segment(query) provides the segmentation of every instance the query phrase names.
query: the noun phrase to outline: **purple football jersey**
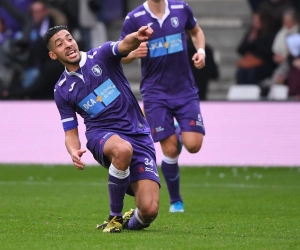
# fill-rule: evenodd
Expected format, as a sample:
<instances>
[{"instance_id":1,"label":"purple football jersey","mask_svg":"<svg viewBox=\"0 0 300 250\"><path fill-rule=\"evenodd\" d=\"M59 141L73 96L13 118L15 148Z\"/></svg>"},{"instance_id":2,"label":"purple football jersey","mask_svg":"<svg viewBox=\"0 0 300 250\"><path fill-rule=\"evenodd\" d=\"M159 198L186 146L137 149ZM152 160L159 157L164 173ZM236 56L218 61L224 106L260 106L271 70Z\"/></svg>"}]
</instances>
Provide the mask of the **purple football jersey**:
<instances>
[{"instance_id":1,"label":"purple football jersey","mask_svg":"<svg viewBox=\"0 0 300 250\"><path fill-rule=\"evenodd\" d=\"M123 39L126 35L135 31L142 26L150 26L154 32L151 38L148 42L148 55L141 59L142 77L140 89L144 100L161 99L174 99L189 96L198 92L190 67L187 52L186 36L185 31L193 29L198 24L190 8L185 2L171 1L166 0L166 12L161 20L157 19L150 10L147 2L137 8L128 14L125 19L120 39Z\"/></svg>"},{"instance_id":2,"label":"purple football jersey","mask_svg":"<svg viewBox=\"0 0 300 250\"><path fill-rule=\"evenodd\" d=\"M149 126L143 115L138 103L122 70L121 61L122 55L120 55L117 49L119 42L107 42L98 48L95 48L87 52L81 52L80 68L75 72L64 71L59 80L55 86L54 98L60 114L64 130L66 131L78 127L76 112L83 118L86 126L86 134L88 141L95 132L109 131L128 135L135 134L150 134Z\"/></svg>"}]
</instances>

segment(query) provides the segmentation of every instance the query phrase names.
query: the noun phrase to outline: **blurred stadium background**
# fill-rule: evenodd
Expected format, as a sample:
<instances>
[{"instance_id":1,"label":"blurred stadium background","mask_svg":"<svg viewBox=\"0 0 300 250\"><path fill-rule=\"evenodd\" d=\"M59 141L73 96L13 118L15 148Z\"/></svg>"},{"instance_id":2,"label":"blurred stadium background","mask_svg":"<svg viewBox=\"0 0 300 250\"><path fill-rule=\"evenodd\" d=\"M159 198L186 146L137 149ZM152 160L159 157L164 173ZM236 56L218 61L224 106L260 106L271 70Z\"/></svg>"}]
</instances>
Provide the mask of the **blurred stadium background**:
<instances>
[{"instance_id":1,"label":"blurred stadium background","mask_svg":"<svg viewBox=\"0 0 300 250\"><path fill-rule=\"evenodd\" d=\"M268 100L252 101L228 101L229 89L235 82L236 63L238 59L236 49L242 37L251 23L251 10L247 0L186 0L191 7L200 25L204 31L207 43L214 47L214 56L219 68L220 74L219 79L210 81L209 86L207 100L201 103L201 107L207 132L202 150L194 155L187 154L184 149L180 159L180 165L207 166L300 166L300 157L298 146L300 139L300 103L295 101L272 101ZM55 103L51 100L46 101L18 100L0 100L1 119L0 128L2 132L0 159L0 163L59 164L71 164L70 159L65 149L63 133ZM139 92L140 70L139 62L137 60L132 63L124 66L125 73L131 83L134 92L137 98L141 100ZM118 39L124 18L120 18L106 24L107 40L113 40ZM141 0L126 0L126 9L130 10L141 4ZM84 126L81 121L80 127L82 144L85 145ZM85 157L87 164L96 164L89 152ZM156 143L158 163L161 159L161 150Z\"/></svg>"}]
</instances>

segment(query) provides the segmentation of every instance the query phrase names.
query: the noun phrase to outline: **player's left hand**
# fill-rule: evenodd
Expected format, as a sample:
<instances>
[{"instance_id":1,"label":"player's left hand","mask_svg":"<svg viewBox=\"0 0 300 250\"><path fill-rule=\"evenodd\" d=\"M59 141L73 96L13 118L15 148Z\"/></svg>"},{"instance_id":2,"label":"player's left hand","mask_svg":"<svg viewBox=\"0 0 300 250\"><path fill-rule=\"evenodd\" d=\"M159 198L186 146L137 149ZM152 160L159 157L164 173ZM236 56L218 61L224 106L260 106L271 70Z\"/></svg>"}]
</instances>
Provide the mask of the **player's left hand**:
<instances>
[{"instance_id":1,"label":"player's left hand","mask_svg":"<svg viewBox=\"0 0 300 250\"><path fill-rule=\"evenodd\" d=\"M147 41L152 36L153 32L152 28L149 26L142 26L137 32L137 39L140 41Z\"/></svg>"},{"instance_id":2,"label":"player's left hand","mask_svg":"<svg viewBox=\"0 0 300 250\"><path fill-rule=\"evenodd\" d=\"M201 53L197 53L199 52L195 53L193 57L192 58L192 59L194 62L195 67L198 69L200 69L204 67L205 65L205 55Z\"/></svg>"}]
</instances>

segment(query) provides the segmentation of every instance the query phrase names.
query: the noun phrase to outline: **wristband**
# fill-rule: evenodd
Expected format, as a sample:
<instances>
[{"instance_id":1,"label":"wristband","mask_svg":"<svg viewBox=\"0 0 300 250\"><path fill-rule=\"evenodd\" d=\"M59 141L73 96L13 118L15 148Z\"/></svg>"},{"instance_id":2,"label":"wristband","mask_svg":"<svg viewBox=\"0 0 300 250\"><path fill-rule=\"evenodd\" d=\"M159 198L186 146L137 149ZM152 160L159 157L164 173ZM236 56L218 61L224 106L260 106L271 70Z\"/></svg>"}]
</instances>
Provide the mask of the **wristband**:
<instances>
[{"instance_id":1,"label":"wristband","mask_svg":"<svg viewBox=\"0 0 300 250\"><path fill-rule=\"evenodd\" d=\"M196 51L199 53L204 54L202 55L206 56L205 50L202 48L200 48Z\"/></svg>"}]
</instances>

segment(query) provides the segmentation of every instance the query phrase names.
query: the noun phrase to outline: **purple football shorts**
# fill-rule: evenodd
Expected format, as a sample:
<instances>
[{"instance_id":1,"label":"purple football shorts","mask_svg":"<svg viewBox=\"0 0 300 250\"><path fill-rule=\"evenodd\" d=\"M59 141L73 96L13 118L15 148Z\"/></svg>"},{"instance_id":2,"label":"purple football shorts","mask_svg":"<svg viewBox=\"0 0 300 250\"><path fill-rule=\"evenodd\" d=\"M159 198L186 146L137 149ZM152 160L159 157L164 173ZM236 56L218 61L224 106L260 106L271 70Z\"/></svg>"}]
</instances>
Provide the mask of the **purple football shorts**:
<instances>
[{"instance_id":1,"label":"purple football shorts","mask_svg":"<svg viewBox=\"0 0 300 250\"><path fill-rule=\"evenodd\" d=\"M205 129L200 109L200 105L198 95L194 95L193 97L185 98L154 100L144 100L144 109L147 120L150 126L152 135L154 142L157 142L164 139L169 137L175 133L174 120L175 117L180 127L182 132L197 132L205 135Z\"/></svg>"},{"instance_id":2,"label":"purple football shorts","mask_svg":"<svg viewBox=\"0 0 300 250\"><path fill-rule=\"evenodd\" d=\"M87 143L87 147L94 157L96 161L106 168L110 168L109 167L111 163L107 157L103 153L104 145L109 138L113 135L117 135L131 144L133 148L133 152L132 159L130 165L130 182L133 182L146 179L152 180L156 182L160 185L160 181L156 163L156 154L154 144L151 136L146 134L126 135L118 133L112 132L99 132L89 137L91 138ZM130 196L133 194L129 192Z\"/></svg>"}]
</instances>

